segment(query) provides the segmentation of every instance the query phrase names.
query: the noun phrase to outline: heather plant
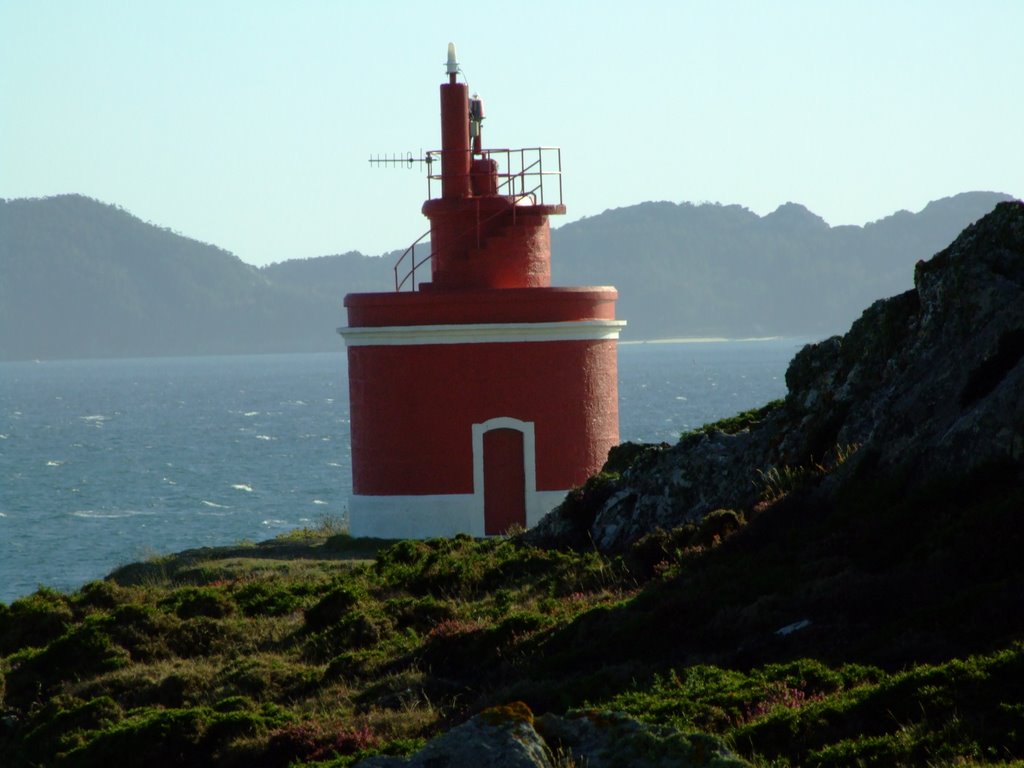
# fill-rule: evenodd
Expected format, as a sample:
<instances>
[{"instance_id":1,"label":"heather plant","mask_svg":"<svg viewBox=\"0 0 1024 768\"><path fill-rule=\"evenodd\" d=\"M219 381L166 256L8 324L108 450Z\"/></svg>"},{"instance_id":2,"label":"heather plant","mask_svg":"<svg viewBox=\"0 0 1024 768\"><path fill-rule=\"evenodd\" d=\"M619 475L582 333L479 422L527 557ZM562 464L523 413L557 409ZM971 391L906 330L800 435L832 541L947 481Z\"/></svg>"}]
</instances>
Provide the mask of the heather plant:
<instances>
[{"instance_id":1,"label":"heather plant","mask_svg":"<svg viewBox=\"0 0 1024 768\"><path fill-rule=\"evenodd\" d=\"M652 534L621 560L596 553L543 550L509 537L478 541L466 537L382 544L374 564L364 564L365 549L327 551L322 538L226 551L221 559L165 558L161 566L168 577L140 583L131 568L69 596L43 590L0 611L0 632L14 648L0 652L0 750L6 767L104 765L344 766L374 752L408 753L433 734L491 706L522 700L536 711L561 713L580 707L624 712L643 722L714 735L757 764L800 765L992 763L1024 755L1020 690L1024 690L1024 650L1004 643L1015 622L1013 611L984 614L984 632L973 629L990 594L1013 604L1020 560L1011 554L1021 489L995 475L966 489L943 490L887 508L887 526L878 530L862 519L876 497L868 485L855 506L809 511L793 493L749 521L736 510L718 510L701 523ZM953 578L928 591L912 568L925 568L933 584L950 562L956 574L993 579L987 593L961 588ZM820 542L823 536L863 549L867 572ZM956 555L962 542L990 542L989 559L974 562ZM874 628L832 633L828 623L871 620ZM30 642L20 626L49 628ZM958 661L943 650L956 643L967 650ZM12 626L12 612L26 621Z\"/></svg>"}]
</instances>

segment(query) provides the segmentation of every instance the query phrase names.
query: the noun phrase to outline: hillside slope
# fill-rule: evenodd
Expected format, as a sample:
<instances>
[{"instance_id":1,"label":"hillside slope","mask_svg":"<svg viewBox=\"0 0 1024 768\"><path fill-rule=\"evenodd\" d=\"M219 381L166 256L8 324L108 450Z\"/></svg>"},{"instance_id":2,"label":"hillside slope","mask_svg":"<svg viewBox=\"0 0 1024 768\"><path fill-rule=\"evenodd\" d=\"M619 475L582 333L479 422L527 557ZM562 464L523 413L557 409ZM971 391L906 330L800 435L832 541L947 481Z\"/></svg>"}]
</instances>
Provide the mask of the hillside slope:
<instances>
[{"instance_id":1,"label":"hillside slope","mask_svg":"<svg viewBox=\"0 0 1024 768\"><path fill-rule=\"evenodd\" d=\"M111 357L322 351L341 348L335 330L339 324L344 277L334 283L338 269L331 270L325 283L312 265L297 265L313 278L296 283L285 266L257 269L227 252L142 221L121 209L74 194L38 200L0 201L0 359ZM347 255L335 262L345 274L360 271L347 268L355 262L364 270L375 261ZM370 285L355 278L354 286L362 289ZM386 289L386 275L378 287Z\"/></svg>"},{"instance_id":2,"label":"hillside slope","mask_svg":"<svg viewBox=\"0 0 1024 768\"><path fill-rule=\"evenodd\" d=\"M0 201L0 359L143 356L273 352L341 351L335 328L346 323L341 301L348 292L391 290L394 254L373 258L356 253L285 261L257 269L226 252L144 222L121 209L73 194L44 199ZM737 206L648 203L612 211L561 227L553 232L553 279L556 284L613 284L620 290L619 316L628 320L626 340L678 336L824 335L846 326L866 302L906 289L913 261L927 257L1005 196L979 192L967 193L930 204L918 214L902 212L864 227L830 227L800 205L788 204L763 218Z\"/></svg>"},{"instance_id":3,"label":"hillside slope","mask_svg":"<svg viewBox=\"0 0 1024 768\"><path fill-rule=\"evenodd\" d=\"M614 210L558 228L553 234L553 281L557 284L589 283L615 285L619 291L618 315L630 323L625 338L665 338L677 336L701 336L828 335L846 328L868 303L910 289L914 262L927 258L950 242L957 233L1008 197L993 193L971 192L933 202L918 213L902 211L864 226L831 226L799 204L789 203L762 218L739 206L650 203Z\"/></svg>"}]
</instances>

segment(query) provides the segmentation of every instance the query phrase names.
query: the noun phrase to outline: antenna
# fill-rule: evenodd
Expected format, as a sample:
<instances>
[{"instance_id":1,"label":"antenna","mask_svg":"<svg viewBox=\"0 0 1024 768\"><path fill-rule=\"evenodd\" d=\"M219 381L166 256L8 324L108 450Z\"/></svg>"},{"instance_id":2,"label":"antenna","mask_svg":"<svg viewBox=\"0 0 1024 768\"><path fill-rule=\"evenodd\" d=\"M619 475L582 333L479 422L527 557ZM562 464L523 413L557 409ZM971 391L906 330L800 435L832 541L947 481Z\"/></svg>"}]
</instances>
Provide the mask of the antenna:
<instances>
[{"instance_id":1,"label":"antenna","mask_svg":"<svg viewBox=\"0 0 1024 768\"><path fill-rule=\"evenodd\" d=\"M416 165L426 165L429 173L434 159L431 153L427 153L422 157L417 157L410 151L405 153L395 153L371 156L369 162L372 166L391 167L406 167L411 169Z\"/></svg>"}]
</instances>

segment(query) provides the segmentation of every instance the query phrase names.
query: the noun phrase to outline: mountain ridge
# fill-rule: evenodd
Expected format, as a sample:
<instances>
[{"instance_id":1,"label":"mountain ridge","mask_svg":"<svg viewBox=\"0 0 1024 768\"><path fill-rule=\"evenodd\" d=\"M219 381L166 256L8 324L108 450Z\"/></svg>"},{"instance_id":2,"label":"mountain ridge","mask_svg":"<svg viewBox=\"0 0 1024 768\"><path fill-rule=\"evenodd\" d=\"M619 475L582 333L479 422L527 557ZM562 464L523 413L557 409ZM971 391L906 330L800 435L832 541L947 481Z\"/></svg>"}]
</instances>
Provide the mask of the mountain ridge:
<instances>
[{"instance_id":1,"label":"mountain ridge","mask_svg":"<svg viewBox=\"0 0 1024 768\"><path fill-rule=\"evenodd\" d=\"M356 252L281 261L257 268L224 250L141 220L117 206L70 194L46 198L0 200L0 360L332 351L341 349L334 328L344 323L343 296L351 292L392 290L393 252L377 257ZM985 192L969 192L930 203L920 213L899 212L870 224L833 227L799 203L787 203L762 217L738 205L649 202L611 210L553 229L552 270L554 284L611 284L619 288L619 316L630 322L623 339L705 336L825 335L849 324L863 304L909 288L914 263L940 249L954 234L1009 196Z\"/></svg>"}]
</instances>

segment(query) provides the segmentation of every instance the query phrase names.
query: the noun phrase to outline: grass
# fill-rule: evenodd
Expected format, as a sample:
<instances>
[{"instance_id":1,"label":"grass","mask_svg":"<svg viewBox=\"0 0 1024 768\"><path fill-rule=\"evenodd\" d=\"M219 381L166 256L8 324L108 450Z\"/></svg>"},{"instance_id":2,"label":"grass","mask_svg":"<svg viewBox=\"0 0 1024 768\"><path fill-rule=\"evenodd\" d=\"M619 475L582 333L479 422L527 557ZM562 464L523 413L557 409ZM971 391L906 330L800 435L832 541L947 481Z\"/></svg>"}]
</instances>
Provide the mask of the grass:
<instances>
[{"instance_id":1,"label":"grass","mask_svg":"<svg viewBox=\"0 0 1024 768\"><path fill-rule=\"evenodd\" d=\"M719 510L699 525L652 533L622 557L535 548L515 538L380 542L317 529L246 547L195 550L124 568L69 595L43 589L0 609L0 751L6 766L339 766L373 753L409 754L432 735L488 708L521 701L538 713L618 711L653 725L716 736L754 765L1001 765L1024 759L1024 616L1019 512L1024 503L1024 484L1012 468L995 467L910 495L862 477L856 495L824 508L798 482L755 510Z\"/></svg>"}]
</instances>

